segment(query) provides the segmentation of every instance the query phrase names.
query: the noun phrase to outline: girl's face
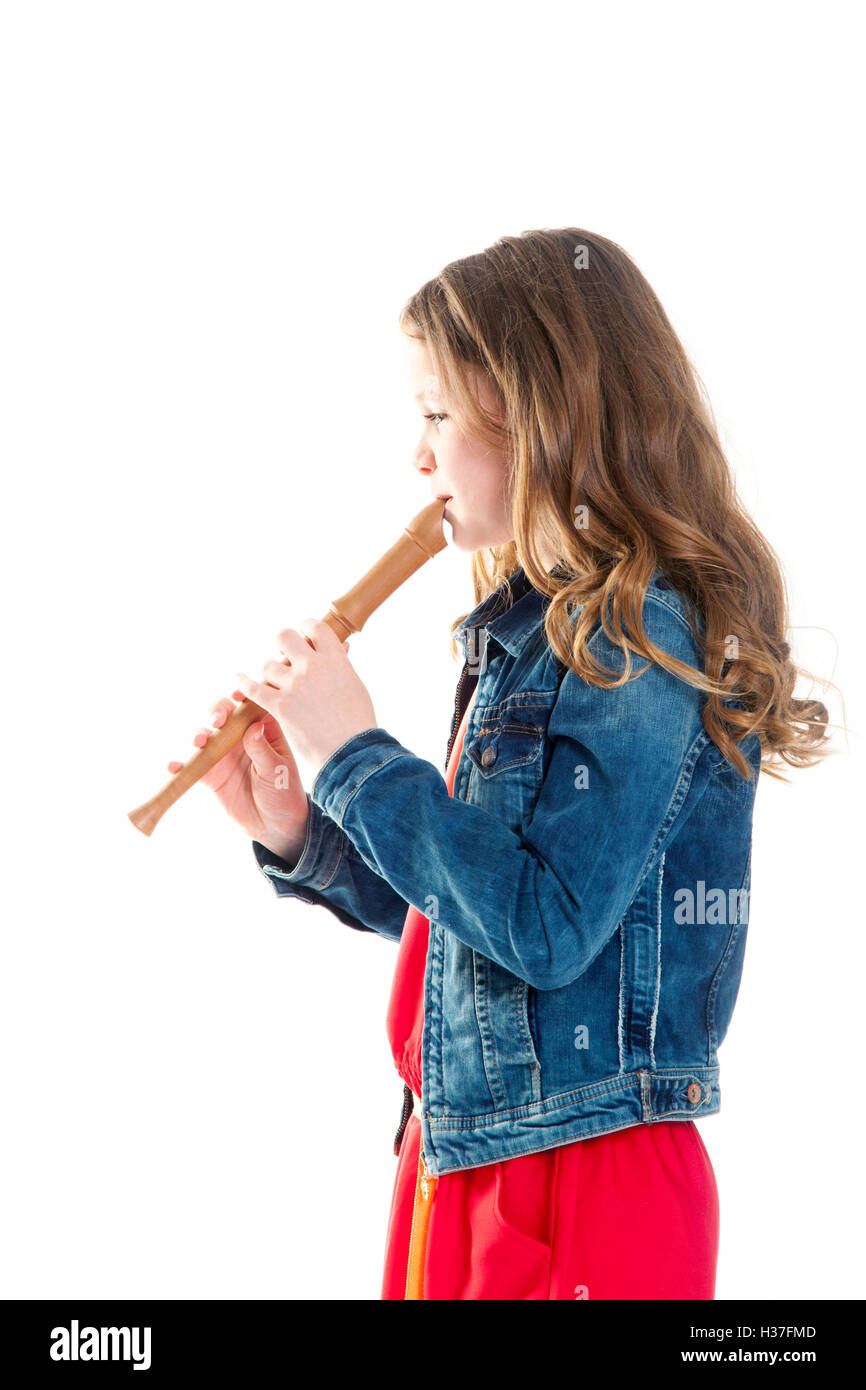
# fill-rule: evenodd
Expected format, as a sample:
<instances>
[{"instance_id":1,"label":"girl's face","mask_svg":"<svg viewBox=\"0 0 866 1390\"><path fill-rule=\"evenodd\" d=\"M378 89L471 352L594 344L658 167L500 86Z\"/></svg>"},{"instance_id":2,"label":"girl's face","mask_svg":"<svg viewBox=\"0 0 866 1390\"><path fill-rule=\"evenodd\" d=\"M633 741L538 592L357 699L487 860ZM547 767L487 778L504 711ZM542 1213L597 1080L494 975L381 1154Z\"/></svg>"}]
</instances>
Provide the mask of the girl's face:
<instances>
[{"instance_id":1,"label":"girl's face","mask_svg":"<svg viewBox=\"0 0 866 1390\"><path fill-rule=\"evenodd\" d=\"M443 517L451 524L453 544L458 548L469 552L506 543L514 538L506 495L507 478L505 456L470 440L460 431L448 412L449 404L443 397L426 344L419 340L408 339L410 390L422 414L433 418L422 419L422 433L413 457L413 464L427 480L431 497L444 496L449 498ZM480 370L472 368L481 404L491 413L497 410L496 397Z\"/></svg>"}]
</instances>

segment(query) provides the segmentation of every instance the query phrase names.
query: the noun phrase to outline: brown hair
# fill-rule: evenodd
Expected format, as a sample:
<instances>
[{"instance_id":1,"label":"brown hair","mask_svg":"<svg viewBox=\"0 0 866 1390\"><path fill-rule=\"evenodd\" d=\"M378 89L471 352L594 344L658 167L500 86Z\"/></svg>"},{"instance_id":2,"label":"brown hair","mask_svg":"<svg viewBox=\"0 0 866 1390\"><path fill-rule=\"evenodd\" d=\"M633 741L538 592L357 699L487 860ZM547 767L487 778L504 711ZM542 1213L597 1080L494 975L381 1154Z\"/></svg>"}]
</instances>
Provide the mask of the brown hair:
<instances>
[{"instance_id":1,"label":"brown hair","mask_svg":"<svg viewBox=\"0 0 866 1390\"><path fill-rule=\"evenodd\" d=\"M533 587L552 597L545 618L545 634L556 657L588 683L611 689L644 672L631 670L630 649L707 693L702 721L713 742L745 778L753 772L737 743L753 731L761 738L763 768L774 778L777 765L810 766L826 756L828 713L821 701L792 698L799 673L786 640L788 597L779 559L738 498L706 392L653 290L626 252L606 238L577 228L535 230L501 238L482 252L454 261L412 295L400 314L400 329L425 343L454 419L463 432L506 455L514 541L472 554L472 573L476 605L521 565ZM657 565L683 598L704 664L703 672L671 656L648 640L640 617L647 585ZM596 662L585 643L597 619L626 656L622 676ZM480 369L501 403L499 417L482 410L473 369ZM548 574L535 546L543 539L561 560ZM695 613L705 622L704 637L696 630ZM724 698L735 698L743 708L726 706Z\"/></svg>"}]
</instances>

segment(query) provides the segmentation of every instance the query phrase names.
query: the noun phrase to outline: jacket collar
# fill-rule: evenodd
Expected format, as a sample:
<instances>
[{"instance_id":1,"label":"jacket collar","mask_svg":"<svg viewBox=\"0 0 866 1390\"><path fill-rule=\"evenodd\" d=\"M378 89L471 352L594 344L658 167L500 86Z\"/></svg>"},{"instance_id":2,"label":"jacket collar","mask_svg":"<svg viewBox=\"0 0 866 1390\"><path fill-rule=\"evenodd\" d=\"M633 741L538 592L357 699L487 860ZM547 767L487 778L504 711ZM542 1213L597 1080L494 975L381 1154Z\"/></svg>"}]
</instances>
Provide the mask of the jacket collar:
<instances>
[{"instance_id":1,"label":"jacket collar","mask_svg":"<svg viewBox=\"0 0 866 1390\"><path fill-rule=\"evenodd\" d=\"M486 628L487 636L495 638L510 654L516 656L530 635L538 626L550 601L550 596L543 594L532 586L522 567L516 570L471 612L455 630L455 638L462 648L465 660L469 630ZM656 593L664 589L667 602L685 616L682 601L663 577L661 569L656 567L647 588ZM474 636L472 650L479 652L478 638ZM558 566L549 573L557 574Z\"/></svg>"},{"instance_id":2,"label":"jacket collar","mask_svg":"<svg viewBox=\"0 0 866 1390\"><path fill-rule=\"evenodd\" d=\"M492 636L512 655L516 656L531 633L536 629L551 598L534 589L522 568L518 568L468 615L455 631L455 638L461 644L465 658L469 629L486 628L488 640ZM476 637L473 650L478 650Z\"/></svg>"}]
</instances>

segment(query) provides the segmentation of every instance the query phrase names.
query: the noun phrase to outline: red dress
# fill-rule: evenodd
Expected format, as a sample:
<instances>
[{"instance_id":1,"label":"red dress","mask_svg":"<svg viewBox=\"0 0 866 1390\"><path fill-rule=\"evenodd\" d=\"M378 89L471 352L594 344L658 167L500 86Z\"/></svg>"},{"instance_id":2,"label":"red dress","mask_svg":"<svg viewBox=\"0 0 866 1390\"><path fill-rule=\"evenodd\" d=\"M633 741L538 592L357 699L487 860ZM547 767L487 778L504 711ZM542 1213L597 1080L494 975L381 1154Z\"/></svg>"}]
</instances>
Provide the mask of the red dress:
<instances>
[{"instance_id":1,"label":"red dress","mask_svg":"<svg viewBox=\"0 0 866 1390\"><path fill-rule=\"evenodd\" d=\"M718 1192L709 1156L693 1120L637 1124L618 1131L423 1181L419 1169L421 1125L415 1112L409 1116L399 1153L388 1226L381 1299L558 1299L713 1300L719 1235ZM399 1076L420 1097L424 982L429 920L410 905L399 947L387 1018L388 1035ZM471 707L470 701L455 740L446 773L450 795Z\"/></svg>"}]
</instances>

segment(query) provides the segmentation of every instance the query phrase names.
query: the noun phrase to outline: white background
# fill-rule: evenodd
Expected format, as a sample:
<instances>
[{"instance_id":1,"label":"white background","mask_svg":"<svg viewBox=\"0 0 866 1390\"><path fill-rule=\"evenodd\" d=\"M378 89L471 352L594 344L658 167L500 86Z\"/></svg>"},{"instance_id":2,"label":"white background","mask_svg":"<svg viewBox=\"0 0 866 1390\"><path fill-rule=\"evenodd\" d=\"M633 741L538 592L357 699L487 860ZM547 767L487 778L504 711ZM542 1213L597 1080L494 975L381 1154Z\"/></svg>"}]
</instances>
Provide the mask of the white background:
<instances>
[{"instance_id":1,"label":"white background","mask_svg":"<svg viewBox=\"0 0 866 1390\"><path fill-rule=\"evenodd\" d=\"M3 6L0 31L3 542L5 751L2 992L2 1297L378 1299L402 1089L387 1048L385 1015L396 946L343 926L325 910L277 900L242 832L197 785L146 840L125 814L156 791L238 669L258 677L281 629L322 614L393 542L429 496L410 463L418 428L396 321L406 297L447 262L528 228L578 225L623 244L652 283L706 383L743 499L781 557L789 585L795 656L845 694L823 693L837 722L836 757L781 784L761 779L755 818L750 934L740 998L721 1056L722 1111L699 1125L715 1166L723 1208L717 1298L862 1298L863 983L861 693L863 223L859 219L859 70L853 5L762 4L333 6L306 13L290 3L31 3ZM450 547L403 586L352 641L352 661L371 691L379 724L441 768L458 672L448 650L448 622L472 606L468 556Z\"/></svg>"}]
</instances>

